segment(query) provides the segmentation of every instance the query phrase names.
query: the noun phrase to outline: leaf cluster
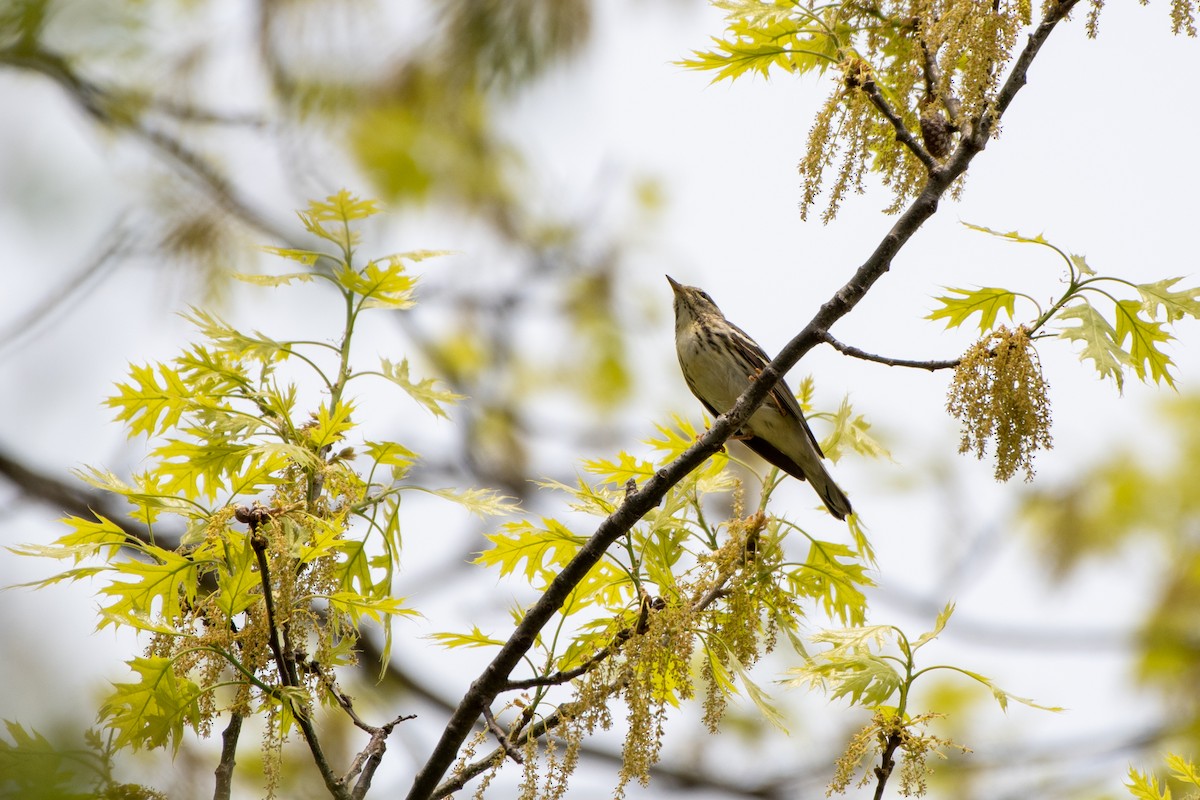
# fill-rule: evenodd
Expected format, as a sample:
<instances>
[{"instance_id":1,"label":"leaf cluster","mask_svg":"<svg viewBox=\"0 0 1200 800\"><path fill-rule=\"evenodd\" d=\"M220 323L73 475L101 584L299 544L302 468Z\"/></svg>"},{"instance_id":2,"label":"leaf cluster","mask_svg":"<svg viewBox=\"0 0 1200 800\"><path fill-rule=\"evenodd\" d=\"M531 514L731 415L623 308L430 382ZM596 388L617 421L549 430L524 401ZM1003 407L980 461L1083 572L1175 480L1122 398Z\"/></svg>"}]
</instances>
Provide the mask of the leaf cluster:
<instances>
[{"instance_id":1,"label":"leaf cluster","mask_svg":"<svg viewBox=\"0 0 1200 800\"><path fill-rule=\"evenodd\" d=\"M1096 274L1082 255L1069 253L1044 238L968 225L972 229L1018 243L1042 245L1057 254L1066 268L1065 286L1046 308L1029 295L1001 287L949 288L927 319L945 320L947 329L966 325L976 316L981 337L960 360L947 402L948 410L964 423L962 451L974 451L982 459L988 439L997 442L997 480L1007 480L1020 467L1031 478L1033 452L1051 446L1048 392L1034 346L1037 341L1053 337L1081 344L1080 359L1092 361L1100 377L1112 379L1121 392L1127 371L1142 381L1174 385L1172 358L1163 347L1173 339L1170 328L1181 319L1200 317L1200 287L1177 288L1180 277L1139 284L1120 278ZM1013 331L998 323L1001 313L1015 321L1018 298L1032 306L1035 314Z\"/></svg>"},{"instance_id":2,"label":"leaf cluster","mask_svg":"<svg viewBox=\"0 0 1200 800\"><path fill-rule=\"evenodd\" d=\"M1020 32L1034 21L1032 0L998 0L987 5L972 0L712 0L725 14L725 31L708 48L678 62L688 68L715 73L713 80L734 80L743 75L823 74L832 68L839 76L812 126L799 170L803 183L802 216L806 216L825 187L829 172L835 172L822 220L831 221L850 192L862 193L867 172L877 173L894 195L887 212L894 213L922 190L930 173L951 158L958 145L982 134L970 146L980 148L996 133L991 116L1000 98L1001 81L1012 60ZM1172 32L1195 36L1196 0L1171 0ZM1094 37L1102 0L1092 0L1087 32Z\"/></svg>"},{"instance_id":3,"label":"leaf cluster","mask_svg":"<svg viewBox=\"0 0 1200 800\"><path fill-rule=\"evenodd\" d=\"M876 713L870 723L850 741L830 785L830 792L844 792L866 759L873 754L879 755L880 765L876 770L880 792L891 771L893 754L898 750L906 754L906 762L901 774L901 791L905 794L923 794L927 756L946 746L962 747L923 731L933 715L914 715L911 709L912 690L918 679L938 671L948 671L962 675L986 687L1004 711L1010 700L1042 710L1060 711L1008 693L984 675L956 666L941 664L918 667L917 652L938 638L954 612L953 604L948 604L939 615L933 628L912 640L897 626L862 626L825 630L812 635L812 641L829 647L807 657L804 664L790 670L789 685L819 687L834 699L845 698ZM869 781L869 771L861 781Z\"/></svg>"},{"instance_id":4,"label":"leaf cluster","mask_svg":"<svg viewBox=\"0 0 1200 800\"><path fill-rule=\"evenodd\" d=\"M383 360L376 370L357 370L351 365L355 331L362 313L376 309L402 310L412 305L415 280L408 265L437 254L425 251L399 254L356 265L357 224L378 211L376 205L343 191L312 204L299 216L305 229L333 251L272 248L272 252L305 267L300 272L242 277L253 284L274 287L315 280L330 285L340 300L342 331L334 341L276 340L258 331L245 332L204 310L187 313L201 337L171 361L134 366L108 402L133 437L144 436L151 441L147 468L127 480L103 469L88 469L81 478L129 502L131 517L145 524L151 538L141 541L104 516L66 518L70 531L50 546L24 546L18 552L71 560L75 566L37 584L101 576L101 627L127 627L151 636L145 655L128 662L135 680L115 683L100 713L115 735L114 747L178 749L187 728L206 734L217 715L267 713L274 736L282 738L294 724L318 754L309 718L318 702L347 703L335 688L336 670L355 661L354 648L364 623L379 626L384 634L384 664L391 644L391 619L417 614L391 588L401 555L400 505L405 492L427 490L483 514L510 512L511 504L487 491L432 490L404 482L418 455L400 443L365 438L354 418L356 405L349 384L371 376L399 389L435 416L444 416L456 397L428 379L413 379L408 363ZM304 386L317 386L320 402L306 412L298 401ZM326 784L341 786L329 773Z\"/></svg>"}]
</instances>

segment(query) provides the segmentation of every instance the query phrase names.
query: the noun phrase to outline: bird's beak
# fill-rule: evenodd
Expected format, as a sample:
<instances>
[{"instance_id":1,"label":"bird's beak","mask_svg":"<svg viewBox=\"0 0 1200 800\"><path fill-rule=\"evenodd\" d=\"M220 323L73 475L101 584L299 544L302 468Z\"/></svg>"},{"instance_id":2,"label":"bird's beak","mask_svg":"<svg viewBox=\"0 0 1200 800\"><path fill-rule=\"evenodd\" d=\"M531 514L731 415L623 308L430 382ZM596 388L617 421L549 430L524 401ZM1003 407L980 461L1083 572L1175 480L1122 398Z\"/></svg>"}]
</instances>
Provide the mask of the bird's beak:
<instances>
[{"instance_id":1,"label":"bird's beak","mask_svg":"<svg viewBox=\"0 0 1200 800\"><path fill-rule=\"evenodd\" d=\"M665 278L666 277L673 290L676 294L681 289L681 285L670 276L666 274Z\"/></svg>"}]
</instances>

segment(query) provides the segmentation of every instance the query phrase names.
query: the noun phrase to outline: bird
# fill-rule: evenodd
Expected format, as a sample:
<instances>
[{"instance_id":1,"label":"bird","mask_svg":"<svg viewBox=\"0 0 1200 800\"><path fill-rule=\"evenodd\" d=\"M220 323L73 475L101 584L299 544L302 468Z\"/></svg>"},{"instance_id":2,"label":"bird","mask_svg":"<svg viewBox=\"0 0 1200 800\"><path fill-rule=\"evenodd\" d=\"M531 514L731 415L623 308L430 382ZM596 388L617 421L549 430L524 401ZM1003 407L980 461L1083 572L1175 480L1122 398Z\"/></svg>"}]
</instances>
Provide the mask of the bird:
<instances>
[{"instance_id":1,"label":"bird","mask_svg":"<svg viewBox=\"0 0 1200 800\"><path fill-rule=\"evenodd\" d=\"M731 410L738 398L771 360L759 345L740 328L728 321L710 296L700 288L681 284L667 275L674 297L676 350L682 373L690 390L714 417ZM780 379L762 404L741 427L737 437L765 460L790 475L812 485L831 514L841 521L853 513L849 499L829 474L822 462L824 455L803 414L798 401L784 380Z\"/></svg>"}]
</instances>

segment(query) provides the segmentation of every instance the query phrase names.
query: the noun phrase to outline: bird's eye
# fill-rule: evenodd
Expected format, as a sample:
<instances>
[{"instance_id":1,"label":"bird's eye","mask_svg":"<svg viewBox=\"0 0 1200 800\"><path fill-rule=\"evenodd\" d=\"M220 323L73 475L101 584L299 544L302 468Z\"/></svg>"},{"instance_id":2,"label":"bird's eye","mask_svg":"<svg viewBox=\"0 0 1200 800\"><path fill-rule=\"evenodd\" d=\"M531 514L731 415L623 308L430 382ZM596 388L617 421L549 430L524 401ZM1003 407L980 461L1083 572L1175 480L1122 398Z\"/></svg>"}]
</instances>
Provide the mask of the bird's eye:
<instances>
[{"instance_id":1,"label":"bird's eye","mask_svg":"<svg viewBox=\"0 0 1200 800\"><path fill-rule=\"evenodd\" d=\"M704 299L710 303L715 305L715 303L706 291L700 291L700 296Z\"/></svg>"}]
</instances>

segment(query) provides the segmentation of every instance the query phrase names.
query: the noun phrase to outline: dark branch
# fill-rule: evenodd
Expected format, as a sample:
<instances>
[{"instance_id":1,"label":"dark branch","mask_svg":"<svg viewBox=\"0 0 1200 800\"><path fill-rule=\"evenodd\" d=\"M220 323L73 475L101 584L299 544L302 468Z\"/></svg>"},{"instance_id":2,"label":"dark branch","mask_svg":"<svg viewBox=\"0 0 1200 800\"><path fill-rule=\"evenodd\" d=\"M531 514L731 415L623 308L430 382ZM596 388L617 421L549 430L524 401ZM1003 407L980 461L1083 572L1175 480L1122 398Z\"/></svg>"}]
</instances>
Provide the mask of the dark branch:
<instances>
[{"instance_id":1,"label":"dark branch","mask_svg":"<svg viewBox=\"0 0 1200 800\"><path fill-rule=\"evenodd\" d=\"M395 726L407 720L414 719L416 715L401 715L381 727L372 729L372 736L366 747L356 758L349 772L343 780L343 784L347 784L357 775L361 774L350 795L351 800L362 800L370 789L374 774L381 762L386 749L386 740Z\"/></svg>"},{"instance_id":2,"label":"dark branch","mask_svg":"<svg viewBox=\"0 0 1200 800\"><path fill-rule=\"evenodd\" d=\"M511 741L507 732L498 723L489 707L485 707L483 714L486 724L488 728L496 738L500 746L508 757L518 764L524 764L524 758Z\"/></svg>"},{"instance_id":3,"label":"dark branch","mask_svg":"<svg viewBox=\"0 0 1200 800\"><path fill-rule=\"evenodd\" d=\"M257 558L267 614L268 642L276 663L281 683L288 687L296 687L300 685L295 662L290 650L285 648L280 625L276 615L266 550L268 543L266 537L257 530L258 523L251 521L250 542ZM346 791L344 781L336 776L323 751L307 709L302 707L295 707L295 720L302 733L325 784L332 795L338 800L351 800L351 793ZM285 703L295 703L294 696L280 695L278 699Z\"/></svg>"},{"instance_id":4,"label":"dark branch","mask_svg":"<svg viewBox=\"0 0 1200 800\"><path fill-rule=\"evenodd\" d=\"M863 85L863 90L876 108L880 111L893 127L897 140L910 150L913 154L925 167L930 172L937 167L938 163L924 146L908 128L900 117L887 101L874 80L868 80Z\"/></svg>"},{"instance_id":5,"label":"dark branch","mask_svg":"<svg viewBox=\"0 0 1200 800\"><path fill-rule=\"evenodd\" d=\"M222 746L220 759L215 771L215 779L214 800L228 800L231 796L233 771L235 766L235 756L243 719L242 715L235 711L230 713L230 720L222 735Z\"/></svg>"},{"instance_id":6,"label":"dark branch","mask_svg":"<svg viewBox=\"0 0 1200 800\"><path fill-rule=\"evenodd\" d=\"M874 795L874 800L882 800L884 790L895 766L894 754L901 741L901 735L897 732L893 732L888 737L880 757L880 765L873 771L878 781Z\"/></svg>"}]
</instances>

